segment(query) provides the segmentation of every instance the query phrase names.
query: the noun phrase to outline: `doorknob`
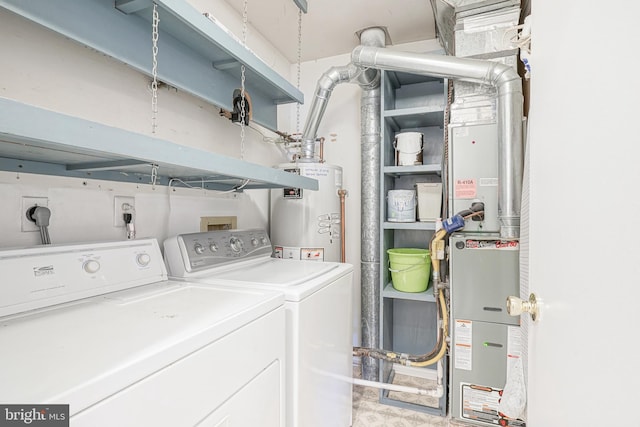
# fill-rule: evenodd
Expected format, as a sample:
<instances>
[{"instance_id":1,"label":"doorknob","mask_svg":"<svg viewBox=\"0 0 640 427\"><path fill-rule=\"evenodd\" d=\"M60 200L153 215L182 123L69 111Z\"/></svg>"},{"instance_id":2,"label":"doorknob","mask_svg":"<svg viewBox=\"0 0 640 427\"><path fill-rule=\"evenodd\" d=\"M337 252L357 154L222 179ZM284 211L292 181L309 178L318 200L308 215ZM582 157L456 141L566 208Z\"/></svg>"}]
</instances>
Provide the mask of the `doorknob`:
<instances>
[{"instance_id":1,"label":"doorknob","mask_svg":"<svg viewBox=\"0 0 640 427\"><path fill-rule=\"evenodd\" d=\"M539 309L536 297L534 293L531 293L528 301L526 301L514 296L507 297L506 302L507 311L509 315L514 316L518 316L525 312L530 313L532 320L536 321L539 315Z\"/></svg>"}]
</instances>

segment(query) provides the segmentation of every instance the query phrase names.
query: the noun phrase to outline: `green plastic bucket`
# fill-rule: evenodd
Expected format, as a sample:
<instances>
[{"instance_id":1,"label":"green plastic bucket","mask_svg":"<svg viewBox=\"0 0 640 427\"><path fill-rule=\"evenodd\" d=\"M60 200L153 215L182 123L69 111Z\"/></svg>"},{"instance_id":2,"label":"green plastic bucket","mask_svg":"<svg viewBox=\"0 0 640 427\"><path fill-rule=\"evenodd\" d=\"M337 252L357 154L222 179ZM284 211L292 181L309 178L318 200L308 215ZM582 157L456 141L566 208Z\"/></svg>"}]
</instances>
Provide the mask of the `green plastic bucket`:
<instances>
[{"instance_id":1,"label":"green plastic bucket","mask_svg":"<svg viewBox=\"0 0 640 427\"><path fill-rule=\"evenodd\" d=\"M430 251L425 249L405 248L394 248L387 250L389 258L389 270L391 273L393 287L398 291L407 292L424 292L428 287L431 265Z\"/></svg>"}]
</instances>

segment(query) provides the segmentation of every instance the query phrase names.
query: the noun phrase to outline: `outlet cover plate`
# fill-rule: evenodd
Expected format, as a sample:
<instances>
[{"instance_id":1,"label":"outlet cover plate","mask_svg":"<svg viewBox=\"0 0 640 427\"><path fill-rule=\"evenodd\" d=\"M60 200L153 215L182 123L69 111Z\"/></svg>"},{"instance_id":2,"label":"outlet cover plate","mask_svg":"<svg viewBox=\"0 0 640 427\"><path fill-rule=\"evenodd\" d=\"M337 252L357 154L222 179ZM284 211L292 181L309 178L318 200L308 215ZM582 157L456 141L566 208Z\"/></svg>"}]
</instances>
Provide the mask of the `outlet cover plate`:
<instances>
[{"instance_id":1,"label":"outlet cover plate","mask_svg":"<svg viewBox=\"0 0 640 427\"><path fill-rule=\"evenodd\" d=\"M126 213L130 213L135 216L135 198L130 196L114 196L114 227L125 227L126 225L122 216Z\"/></svg>"},{"instance_id":2,"label":"outlet cover plate","mask_svg":"<svg viewBox=\"0 0 640 427\"><path fill-rule=\"evenodd\" d=\"M27 211L31 208L35 206L41 206L48 207L48 197L23 196L20 215L21 215L21 232L36 232L40 230L38 226L27 218Z\"/></svg>"}]
</instances>

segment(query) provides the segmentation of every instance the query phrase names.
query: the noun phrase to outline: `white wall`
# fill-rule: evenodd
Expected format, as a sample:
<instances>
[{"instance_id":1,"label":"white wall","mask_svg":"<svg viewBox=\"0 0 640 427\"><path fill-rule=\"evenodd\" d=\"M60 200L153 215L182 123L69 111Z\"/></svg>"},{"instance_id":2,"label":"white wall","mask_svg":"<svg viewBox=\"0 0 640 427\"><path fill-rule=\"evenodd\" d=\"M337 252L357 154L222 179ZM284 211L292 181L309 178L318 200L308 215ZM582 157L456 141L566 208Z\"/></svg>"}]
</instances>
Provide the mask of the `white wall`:
<instances>
[{"instance_id":1,"label":"white wall","mask_svg":"<svg viewBox=\"0 0 640 427\"><path fill-rule=\"evenodd\" d=\"M638 3L627 1L613 3L566 0L561 2L532 1L533 26L530 137L531 206L530 211L530 286L543 300L541 321L532 327L529 365L529 426L536 427L568 425L589 427L640 424L636 413L639 379L637 344L639 317L637 303L640 298L640 234L635 223L635 214L640 211L640 200L636 185L640 180L638 133L639 91L635 79Z\"/></svg>"},{"instance_id":2,"label":"white wall","mask_svg":"<svg viewBox=\"0 0 640 427\"><path fill-rule=\"evenodd\" d=\"M4 58L0 72L0 96L143 134L151 135L150 79L126 65L2 9L0 13L0 50ZM219 201L212 192L172 192L172 201L185 197L169 209L167 187L150 189L143 185L110 183L90 180L59 179L21 174L0 174L0 200L4 201L0 214L1 247L32 245L38 242L38 233L24 233L20 231L21 196L49 196L52 212L50 235L54 242L65 242L124 238L123 230L113 227L113 195L136 195L139 235L162 237L174 232L198 231L200 216L228 215L232 212L240 217L239 227L268 227L268 190L251 190L231 201ZM240 157L240 127L219 116L219 108L173 89L162 88L158 96L158 127L155 137L237 158ZM252 129L246 131L245 160L267 166L278 164L285 160L281 150L263 140L263 135ZM249 29L248 46L287 79L291 65L258 34ZM232 32L240 28L241 18L222 1L199 1L197 6L216 15Z\"/></svg>"},{"instance_id":3,"label":"white wall","mask_svg":"<svg viewBox=\"0 0 640 427\"><path fill-rule=\"evenodd\" d=\"M354 345L359 345L361 333L360 320L361 309L360 304L360 259L360 246L361 242L360 229L360 199L361 195L360 180L360 154L361 150L360 135L360 102L361 90L357 84L340 84L333 90L323 118L318 129L318 137L326 137L324 155L327 163L343 167L344 188L349 192L346 201L346 262L354 264ZM312 103L318 78L333 66L344 66L350 62L350 54L346 54L301 63L300 89L305 95L305 104L301 106L299 132L303 131L308 110ZM280 127L295 133L296 129L297 117L295 105L287 105L279 108ZM412 52L427 52L441 48L436 40L430 40L393 46L388 48ZM291 80L296 82L297 66L293 65L291 69Z\"/></svg>"},{"instance_id":4,"label":"white wall","mask_svg":"<svg viewBox=\"0 0 640 427\"><path fill-rule=\"evenodd\" d=\"M66 178L62 177L44 177L36 175L0 172L0 195L2 202L0 213L0 227L2 238L1 247L23 247L41 244L39 232L22 232L22 197L46 197L52 213L49 230L51 242L55 244L103 240L107 241L127 239L124 227L114 227L114 196L129 196L134 198L136 237L156 237L160 243L171 235L199 231L201 216L236 216L240 228L264 228L268 218L264 212L256 208L256 202L248 195L243 193L219 194L215 192L142 184L136 185L107 181Z\"/></svg>"}]
</instances>

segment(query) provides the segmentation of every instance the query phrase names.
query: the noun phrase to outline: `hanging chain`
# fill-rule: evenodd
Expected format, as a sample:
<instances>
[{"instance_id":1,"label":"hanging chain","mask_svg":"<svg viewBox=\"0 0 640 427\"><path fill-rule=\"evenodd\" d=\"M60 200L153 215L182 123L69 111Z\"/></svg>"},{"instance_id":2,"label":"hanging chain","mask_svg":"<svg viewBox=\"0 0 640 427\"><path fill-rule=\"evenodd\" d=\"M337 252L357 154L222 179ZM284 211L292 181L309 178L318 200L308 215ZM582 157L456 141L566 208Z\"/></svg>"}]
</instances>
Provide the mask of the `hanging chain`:
<instances>
[{"instance_id":1,"label":"hanging chain","mask_svg":"<svg viewBox=\"0 0 640 427\"><path fill-rule=\"evenodd\" d=\"M301 52L302 30L302 11L300 8L298 11L298 35L297 58L297 88L300 89L301 65ZM300 109L301 105L299 101L296 106L296 133L299 134L300 132Z\"/></svg>"},{"instance_id":2,"label":"hanging chain","mask_svg":"<svg viewBox=\"0 0 640 427\"><path fill-rule=\"evenodd\" d=\"M151 182L150 182L152 186L155 186L157 182L158 172L158 168L160 167L156 164L151 164Z\"/></svg>"},{"instance_id":3,"label":"hanging chain","mask_svg":"<svg viewBox=\"0 0 640 427\"><path fill-rule=\"evenodd\" d=\"M158 51L159 25L159 15L157 9L157 4L154 3L152 19L152 75L153 79L151 84L152 96L151 104L152 112L152 133L155 134L157 126L157 115L158 111L157 96L158 89L157 70L158 63L157 60Z\"/></svg>"},{"instance_id":4,"label":"hanging chain","mask_svg":"<svg viewBox=\"0 0 640 427\"><path fill-rule=\"evenodd\" d=\"M245 89L246 71L245 66L243 63L241 66L241 102L240 106L241 144L241 151L240 156L241 160L244 160L245 143L245 131L246 109L246 98ZM246 42L247 36L248 8L248 0L244 0L243 9L243 16L242 39L243 44L246 49L247 46Z\"/></svg>"}]
</instances>

